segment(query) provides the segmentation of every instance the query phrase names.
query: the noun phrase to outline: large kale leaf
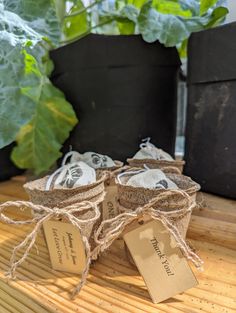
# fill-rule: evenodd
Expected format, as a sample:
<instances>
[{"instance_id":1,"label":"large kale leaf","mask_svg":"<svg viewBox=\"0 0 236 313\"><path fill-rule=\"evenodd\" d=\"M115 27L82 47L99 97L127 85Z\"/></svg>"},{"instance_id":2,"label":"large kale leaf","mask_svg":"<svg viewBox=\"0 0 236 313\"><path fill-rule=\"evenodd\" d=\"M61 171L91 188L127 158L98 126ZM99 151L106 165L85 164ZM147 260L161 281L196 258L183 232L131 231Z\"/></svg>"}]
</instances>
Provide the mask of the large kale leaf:
<instances>
[{"instance_id":1,"label":"large kale leaf","mask_svg":"<svg viewBox=\"0 0 236 313\"><path fill-rule=\"evenodd\" d=\"M76 123L77 119L71 106L65 99L62 93L52 85L47 77L52 69L52 65L48 57L48 50L59 42L60 34L54 3L48 0L0 0L0 40L1 44L0 51L0 148L9 144L17 138L18 145L14 150L12 157L16 165L22 168L29 168L38 173L48 169L60 155L60 149L62 144L68 136L70 131Z\"/></svg>"}]
</instances>

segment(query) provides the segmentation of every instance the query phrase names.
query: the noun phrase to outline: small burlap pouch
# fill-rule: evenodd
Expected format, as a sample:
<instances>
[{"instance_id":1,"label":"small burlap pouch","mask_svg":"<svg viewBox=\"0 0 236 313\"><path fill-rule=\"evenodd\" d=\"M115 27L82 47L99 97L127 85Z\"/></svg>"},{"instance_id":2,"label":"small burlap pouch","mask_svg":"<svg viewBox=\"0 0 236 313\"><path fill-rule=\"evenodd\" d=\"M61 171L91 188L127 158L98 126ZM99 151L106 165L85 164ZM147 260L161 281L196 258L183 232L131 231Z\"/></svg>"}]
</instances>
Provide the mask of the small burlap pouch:
<instances>
[{"instance_id":1,"label":"small burlap pouch","mask_svg":"<svg viewBox=\"0 0 236 313\"><path fill-rule=\"evenodd\" d=\"M131 176L135 175L135 171L127 171L121 177L117 176L116 181L118 188L118 196L120 207L120 212L130 212L149 203L153 199L159 195L165 193L167 193L171 190L165 189L151 189L140 187L135 187L126 185L126 183ZM182 175L166 173L166 176L176 184L180 190L184 191L189 196L192 203L195 203L196 195L197 191L200 189L200 185L196 183L190 178L186 176ZM161 210L168 212L170 212L173 210L182 210L186 205L185 201L183 201L183 197L179 197L177 193L173 193L173 196L167 198L166 202L161 204ZM185 238L191 215L191 211L186 209L186 212L180 216L173 216L172 221L179 231L183 238ZM155 203L154 206L155 209Z\"/></svg>"},{"instance_id":2,"label":"small burlap pouch","mask_svg":"<svg viewBox=\"0 0 236 313\"><path fill-rule=\"evenodd\" d=\"M128 158L127 160L128 164L132 167L139 167L143 168L146 166L147 168L154 169L160 169L166 173L170 173L181 174L183 170L183 165L184 167L185 161L183 160L175 160L171 161L167 160L144 159L140 159Z\"/></svg>"}]
</instances>

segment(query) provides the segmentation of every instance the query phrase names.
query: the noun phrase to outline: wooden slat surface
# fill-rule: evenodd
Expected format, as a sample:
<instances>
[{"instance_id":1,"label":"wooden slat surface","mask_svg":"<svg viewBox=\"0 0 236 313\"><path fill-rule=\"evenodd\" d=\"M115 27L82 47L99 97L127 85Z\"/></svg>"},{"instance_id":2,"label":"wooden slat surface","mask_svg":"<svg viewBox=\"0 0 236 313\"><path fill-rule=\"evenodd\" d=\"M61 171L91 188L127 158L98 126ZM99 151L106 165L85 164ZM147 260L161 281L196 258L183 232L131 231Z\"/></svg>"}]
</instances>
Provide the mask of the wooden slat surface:
<instances>
[{"instance_id":1,"label":"wooden slat surface","mask_svg":"<svg viewBox=\"0 0 236 313\"><path fill-rule=\"evenodd\" d=\"M33 249L29 257L18 270L18 280L7 282L3 272L7 270L12 249L14 245L23 239L30 226L18 227L0 224L0 313L72 313L76 312L87 313L153 313L157 312L174 313L194 313L199 312L232 313L236 311L236 202L210 195L200 194L201 207L194 210L188 233L188 239L205 262L204 271L200 273L193 269L199 281L199 285L160 304L153 304L150 299L144 283L137 270L128 263L124 252L122 240L117 240L107 253L101 257L91 269L87 284L76 299L72 301L69 296L69 292L78 281L78 276L71 274L53 271L50 266L50 260L43 236L39 236L37 240L37 249ZM0 184L0 201L16 199L28 199L22 188L22 181L18 179ZM26 213L20 212L13 213L15 217L21 217Z\"/></svg>"}]
</instances>

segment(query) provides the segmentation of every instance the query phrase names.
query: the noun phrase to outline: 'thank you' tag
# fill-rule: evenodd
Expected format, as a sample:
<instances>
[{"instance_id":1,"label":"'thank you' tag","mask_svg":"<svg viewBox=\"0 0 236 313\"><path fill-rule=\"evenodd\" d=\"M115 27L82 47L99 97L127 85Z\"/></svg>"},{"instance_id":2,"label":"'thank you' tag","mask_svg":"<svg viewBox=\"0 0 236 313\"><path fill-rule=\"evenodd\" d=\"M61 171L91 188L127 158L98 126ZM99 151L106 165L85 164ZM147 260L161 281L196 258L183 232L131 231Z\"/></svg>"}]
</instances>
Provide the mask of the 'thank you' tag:
<instances>
[{"instance_id":1,"label":"'thank you' tag","mask_svg":"<svg viewBox=\"0 0 236 313\"><path fill-rule=\"evenodd\" d=\"M177 244L175 239L160 221L153 221L145 223L145 224L125 233L123 237L137 267L145 282L151 297L154 303L158 303L197 285L198 283L191 269Z\"/></svg>"},{"instance_id":2,"label":"'thank you' tag","mask_svg":"<svg viewBox=\"0 0 236 313\"><path fill-rule=\"evenodd\" d=\"M51 261L52 268L56 270L79 274L83 272L86 264L86 255L83 242L81 236L80 231L74 226L70 223L66 223L59 221L46 221L43 225L47 244Z\"/></svg>"}]
</instances>

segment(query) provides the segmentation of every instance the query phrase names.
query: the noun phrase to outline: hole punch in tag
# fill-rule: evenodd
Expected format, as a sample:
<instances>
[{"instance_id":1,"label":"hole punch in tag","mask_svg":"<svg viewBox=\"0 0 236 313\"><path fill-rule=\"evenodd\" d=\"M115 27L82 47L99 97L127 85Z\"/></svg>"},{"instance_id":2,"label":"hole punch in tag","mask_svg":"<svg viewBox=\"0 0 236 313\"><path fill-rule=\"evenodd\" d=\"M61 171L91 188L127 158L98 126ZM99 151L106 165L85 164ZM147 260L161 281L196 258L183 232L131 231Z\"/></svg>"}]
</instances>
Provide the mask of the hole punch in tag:
<instances>
[{"instance_id":1,"label":"hole punch in tag","mask_svg":"<svg viewBox=\"0 0 236 313\"><path fill-rule=\"evenodd\" d=\"M80 232L77 228L70 223L67 223L59 221L52 221L50 220L43 223L44 232L49 252L52 268L55 270L68 272L72 273L81 274L86 266L86 255L85 251L84 246Z\"/></svg>"},{"instance_id":2,"label":"hole punch in tag","mask_svg":"<svg viewBox=\"0 0 236 313\"><path fill-rule=\"evenodd\" d=\"M151 221L140 226L137 222L136 228L133 227L124 234L123 238L127 246L138 269L144 280L152 300L155 303L159 303L184 291L197 285L198 282L186 260L177 244L175 239L163 225L160 221Z\"/></svg>"}]
</instances>

